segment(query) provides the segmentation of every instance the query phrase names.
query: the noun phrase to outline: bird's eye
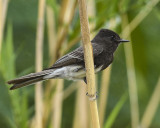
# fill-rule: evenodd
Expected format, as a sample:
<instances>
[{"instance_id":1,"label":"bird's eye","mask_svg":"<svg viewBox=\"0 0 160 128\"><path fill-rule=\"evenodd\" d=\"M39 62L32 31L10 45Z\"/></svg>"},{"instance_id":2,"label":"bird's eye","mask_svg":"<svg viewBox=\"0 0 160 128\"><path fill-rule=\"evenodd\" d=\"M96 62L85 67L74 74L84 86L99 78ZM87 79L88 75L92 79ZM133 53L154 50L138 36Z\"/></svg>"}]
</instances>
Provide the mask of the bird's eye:
<instances>
[{"instance_id":1,"label":"bird's eye","mask_svg":"<svg viewBox=\"0 0 160 128\"><path fill-rule=\"evenodd\" d=\"M111 36L111 37L114 41L115 37L115 36Z\"/></svg>"}]
</instances>

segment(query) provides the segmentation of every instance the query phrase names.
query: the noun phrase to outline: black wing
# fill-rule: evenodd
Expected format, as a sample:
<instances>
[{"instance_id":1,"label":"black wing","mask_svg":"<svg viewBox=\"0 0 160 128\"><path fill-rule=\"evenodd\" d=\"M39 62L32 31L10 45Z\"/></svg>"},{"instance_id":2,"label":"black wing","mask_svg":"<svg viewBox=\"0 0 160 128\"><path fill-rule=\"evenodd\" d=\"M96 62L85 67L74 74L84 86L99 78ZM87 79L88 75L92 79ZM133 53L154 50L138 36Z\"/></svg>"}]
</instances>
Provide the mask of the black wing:
<instances>
[{"instance_id":1,"label":"black wing","mask_svg":"<svg viewBox=\"0 0 160 128\"><path fill-rule=\"evenodd\" d=\"M49 68L56 68L65 66L70 65L76 64L82 62L84 62L84 55L83 48L82 46L69 53L65 55L56 61L54 65L51 67ZM100 45L93 43L92 44L94 57L98 56L101 52L102 54L103 49L104 48Z\"/></svg>"}]
</instances>

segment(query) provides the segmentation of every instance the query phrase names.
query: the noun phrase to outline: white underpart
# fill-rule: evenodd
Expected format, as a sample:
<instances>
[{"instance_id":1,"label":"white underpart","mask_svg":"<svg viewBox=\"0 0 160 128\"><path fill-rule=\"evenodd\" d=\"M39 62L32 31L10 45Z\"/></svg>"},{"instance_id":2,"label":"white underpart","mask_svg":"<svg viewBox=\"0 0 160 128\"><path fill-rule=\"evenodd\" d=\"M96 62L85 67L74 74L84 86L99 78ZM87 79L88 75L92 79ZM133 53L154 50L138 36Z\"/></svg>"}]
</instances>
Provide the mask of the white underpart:
<instances>
[{"instance_id":1,"label":"white underpart","mask_svg":"<svg viewBox=\"0 0 160 128\"><path fill-rule=\"evenodd\" d=\"M85 70L80 66L67 66L65 67L64 67L56 69L50 74L43 77L45 79L59 78L71 80L78 80L83 79L86 75ZM100 68L95 69L95 73L96 73L101 70L102 66L98 67Z\"/></svg>"}]
</instances>

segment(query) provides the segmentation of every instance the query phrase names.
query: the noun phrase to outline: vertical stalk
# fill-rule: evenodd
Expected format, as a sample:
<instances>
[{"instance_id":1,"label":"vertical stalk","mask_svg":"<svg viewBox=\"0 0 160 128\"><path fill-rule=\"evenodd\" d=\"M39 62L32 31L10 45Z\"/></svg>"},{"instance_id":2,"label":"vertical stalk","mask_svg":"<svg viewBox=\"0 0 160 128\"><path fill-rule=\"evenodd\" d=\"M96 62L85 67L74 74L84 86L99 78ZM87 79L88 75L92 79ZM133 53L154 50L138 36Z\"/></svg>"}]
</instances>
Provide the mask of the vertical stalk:
<instances>
[{"instance_id":1,"label":"vertical stalk","mask_svg":"<svg viewBox=\"0 0 160 128\"><path fill-rule=\"evenodd\" d=\"M95 18L96 11L95 4L95 0L86 0L88 1L87 4L88 6L89 4L88 9L88 17L92 19ZM94 33L92 31L95 27L96 24L94 19L89 25L89 27L91 31L90 38L93 39L94 37Z\"/></svg>"},{"instance_id":2,"label":"vertical stalk","mask_svg":"<svg viewBox=\"0 0 160 128\"><path fill-rule=\"evenodd\" d=\"M63 0L62 3L60 15L60 19L59 23L60 22L57 35L57 39L56 50L55 49L56 55L56 59L60 56L62 55L63 51L61 53L61 48L62 44L66 41L66 35L68 34L69 26L73 18L76 6L76 0ZM54 109L52 109L54 113L53 112L52 120L51 118L53 125L51 125L55 128L59 128L61 123L62 104L63 100L63 81L62 84L58 85L56 85L56 91L54 96L56 97L52 97L53 101L52 99L52 106L53 104L52 108ZM59 82L64 80L58 80L58 82ZM60 96L59 98L54 98L57 97Z\"/></svg>"},{"instance_id":3,"label":"vertical stalk","mask_svg":"<svg viewBox=\"0 0 160 128\"><path fill-rule=\"evenodd\" d=\"M79 4L79 8L80 20L81 25L82 39L84 52L85 66L86 70L87 86L88 95L95 97L96 94L95 81L94 67L93 60L93 51L92 46L90 40L89 24L88 21L87 10L85 0L78 0ZM91 114L92 123L92 127L94 128L98 128L100 127L99 122L98 112L97 107L97 101L95 100L91 100L89 101Z\"/></svg>"},{"instance_id":4,"label":"vertical stalk","mask_svg":"<svg viewBox=\"0 0 160 128\"><path fill-rule=\"evenodd\" d=\"M88 128L89 126L88 114L89 115L88 109L87 98L85 94L85 88L81 88L86 86L82 85L85 83L82 81L81 81L77 83L79 84L75 86L78 86L77 94L76 99L75 112L73 124L73 128Z\"/></svg>"},{"instance_id":5,"label":"vertical stalk","mask_svg":"<svg viewBox=\"0 0 160 128\"><path fill-rule=\"evenodd\" d=\"M61 47L63 43L64 43L66 39L66 35L68 34L69 26L73 18L73 13L74 15L76 5L76 1L74 0L63 0L62 3L60 15L59 22L59 24L57 36L55 52L56 54L55 58L57 59L58 57L62 55L61 52ZM59 80L56 82L60 83L58 82L62 83L62 84L58 85L56 85L56 91L54 96L50 98L53 106L52 105L53 111L52 120L51 118L53 125L51 125L55 128L59 128L61 123L61 116L62 110L61 108L63 99L62 95L63 96L63 82L59 82L62 81L64 80ZM59 99L58 101L57 99L59 98L54 98L57 97L60 96Z\"/></svg>"},{"instance_id":6,"label":"vertical stalk","mask_svg":"<svg viewBox=\"0 0 160 128\"><path fill-rule=\"evenodd\" d=\"M2 47L3 35L4 29L6 16L7 12L8 4L8 0L0 0L0 54L1 52ZM1 57L0 60L1 62Z\"/></svg>"},{"instance_id":7,"label":"vertical stalk","mask_svg":"<svg viewBox=\"0 0 160 128\"><path fill-rule=\"evenodd\" d=\"M63 95L62 90L63 92L63 80L60 79L56 81L58 82L56 88L56 92L53 100L55 100L51 103L53 103L53 110L52 108L54 115L53 113L52 123L52 127L55 128L60 128L61 126L61 121L62 117L61 119L62 111Z\"/></svg>"},{"instance_id":8,"label":"vertical stalk","mask_svg":"<svg viewBox=\"0 0 160 128\"><path fill-rule=\"evenodd\" d=\"M160 102L160 95L159 90L160 92L160 78L159 76L158 82L155 88L150 100L148 104L145 112L142 118L141 124L140 127L145 128L149 128L154 116Z\"/></svg>"},{"instance_id":9,"label":"vertical stalk","mask_svg":"<svg viewBox=\"0 0 160 128\"><path fill-rule=\"evenodd\" d=\"M132 128L138 128L139 124L139 114L138 99L137 86L136 81L136 77L134 65L134 60L132 47L131 43L125 45L124 44L125 55L126 59L127 71L128 80L129 92L130 101L131 113ZM128 18L126 14L123 14L122 17L122 28L124 28L127 24L128 26ZM126 29L126 33L130 33L129 30L130 32L129 26L127 31ZM123 38L127 38L127 35L124 34L123 36L122 34ZM131 42L131 39L132 38L128 37L130 41Z\"/></svg>"},{"instance_id":10,"label":"vertical stalk","mask_svg":"<svg viewBox=\"0 0 160 128\"><path fill-rule=\"evenodd\" d=\"M122 34L124 38L127 38L131 33L145 18L151 11L154 7L159 1L160 0L151 0L153 1L149 1L145 8L143 10L142 9L138 15L137 13L137 15L128 25L128 17L127 19L126 15L122 15L122 20L124 17L124 21L127 22L123 24L123 29ZM128 80L131 86L132 83L132 85L136 84L135 81L135 72L133 69L132 71L134 64L133 58L132 60L129 59L134 57L131 56L133 56L132 47L132 46L128 44L128 45L129 46L125 45L125 51L126 59L128 67L129 70L127 70L128 72L128 76L130 80ZM138 128L137 124L138 126L138 120L136 116L140 115L138 114L138 110L137 109L134 113L134 110L130 110L133 112L131 112L132 114L132 118L135 118L134 121L132 119L132 126L133 128L137 126ZM130 92L133 92L132 96L130 95L130 100L132 99L133 101L131 102L139 102L135 100L137 99L134 93L136 93L135 91L135 87L133 86L133 91L129 86L130 94L132 93ZM131 103L131 107L134 108L136 105L138 108L138 103L137 103L133 106ZM130 78L134 77L133 78L133 79ZM132 68L131 70L129 69ZM132 82L133 80L133 84Z\"/></svg>"},{"instance_id":11,"label":"vertical stalk","mask_svg":"<svg viewBox=\"0 0 160 128\"><path fill-rule=\"evenodd\" d=\"M42 69L43 52L43 40L44 24L44 20L45 4L45 0L39 0L38 15L37 29L36 42L36 72L41 71ZM42 99L43 95L42 97L42 83L37 83L35 87L35 103L36 119L36 127L38 128L42 128L42 113L43 115L42 111L43 109L42 105L43 107Z\"/></svg>"},{"instance_id":12,"label":"vertical stalk","mask_svg":"<svg viewBox=\"0 0 160 128\"><path fill-rule=\"evenodd\" d=\"M61 53L60 51L61 47L64 42L66 38L67 33L68 35L69 26L73 18L77 3L77 1L75 0L63 0L62 3L62 7L61 7L62 9L60 14L61 16L60 15L60 19L59 23L60 21L57 37L57 41L56 50L57 56L55 57L59 58Z\"/></svg>"},{"instance_id":13,"label":"vertical stalk","mask_svg":"<svg viewBox=\"0 0 160 128\"><path fill-rule=\"evenodd\" d=\"M46 11L47 25L48 34L48 38L49 48L48 46L49 52L49 65L52 65L54 61L55 63L56 57L56 51L55 53L56 49L56 34L55 21L54 12L51 6L47 5L46 7ZM53 79L48 81L45 87L44 98L44 104L43 109L44 113L43 118L43 127L46 127L48 122L49 117L51 109L51 100L50 96L51 96L53 92L50 91L52 90L54 86L52 85L55 85L55 80L53 80Z\"/></svg>"},{"instance_id":14,"label":"vertical stalk","mask_svg":"<svg viewBox=\"0 0 160 128\"><path fill-rule=\"evenodd\" d=\"M100 94L99 101L99 112L100 122L100 126L103 127L104 120L106 107L107 105L108 96L109 84L111 70L111 66L109 67L105 70L103 72L102 77L102 81Z\"/></svg>"},{"instance_id":15,"label":"vertical stalk","mask_svg":"<svg viewBox=\"0 0 160 128\"><path fill-rule=\"evenodd\" d=\"M55 22L54 13L52 7L51 8L48 4L46 8L47 20L48 35L49 49L50 64L50 65L54 63L52 62L55 62L56 58L56 51L55 53L56 49L56 39L57 41L56 37L56 33Z\"/></svg>"},{"instance_id":16,"label":"vertical stalk","mask_svg":"<svg viewBox=\"0 0 160 128\"><path fill-rule=\"evenodd\" d=\"M91 21L89 24L89 27L91 31L90 36L91 41L93 39L95 35L95 31L93 31L96 25L95 20L92 19L95 18L96 11L95 4L95 0L87 0L87 5L89 5L87 8L88 14L88 18L92 20ZM95 85L97 89L97 75L95 75Z\"/></svg>"},{"instance_id":17,"label":"vertical stalk","mask_svg":"<svg viewBox=\"0 0 160 128\"><path fill-rule=\"evenodd\" d=\"M103 127L104 120L106 107L107 105L108 96L109 84L110 77L112 66L110 66L105 70L103 71L102 76L102 80L100 93L99 102L99 112L100 122L100 126ZM114 17L113 20L112 18L109 22L110 24L109 28L111 29L114 29L116 24L116 21Z\"/></svg>"},{"instance_id":18,"label":"vertical stalk","mask_svg":"<svg viewBox=\"0 0 160 128\"><path fill-rule=\"evenodd\" d=\"M90 123L89 121L91 120L86 120L90 117L88 115L90 114L88 110L89 110L89 105L87 103L87 99L85 95L84 95L86 91L85 89L81 88L79 88L77 92L76 101L76 108L75 115L74 126L75 128L79 126L79 128L88 128ZM95 14L95 0L87 0L87 4L89 5L88 8L88 17L90 18L94 18ZM92 19L92 21L89 25L89 27L92 31L95 27L95 23ZM85 85L85 83L80 81L80 82L77 83L80 84L84 87ZM90 36L92 39L94 35L93 31L90 35Z\"/></svg>"}]
</instances>

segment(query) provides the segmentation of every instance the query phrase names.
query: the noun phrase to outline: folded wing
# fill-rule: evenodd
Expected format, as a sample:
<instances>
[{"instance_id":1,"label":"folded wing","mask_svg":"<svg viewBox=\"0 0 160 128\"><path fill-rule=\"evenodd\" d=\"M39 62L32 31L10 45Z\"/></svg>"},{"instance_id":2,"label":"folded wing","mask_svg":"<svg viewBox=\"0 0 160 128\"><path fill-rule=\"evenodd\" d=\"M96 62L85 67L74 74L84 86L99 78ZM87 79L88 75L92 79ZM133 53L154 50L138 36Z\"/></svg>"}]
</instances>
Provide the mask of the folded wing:
<instances>
[{"instance_id":1,"label":"folded wing","mask_svg":"<svg viewBox=\"0 0 160 128\"><path fill-rule=\"evenodd\" d=\"M48 69L63 67L64 66L73 65L79 63L84 63L84 55L83 48L82 46L76 49L72 52L65 55L56 61L54 65ZM93 53L94 57L95 57L102 53L103 52L103 48L102 46L95 43L92 43L93 51Z\"/></svg>"}]
</instances>

